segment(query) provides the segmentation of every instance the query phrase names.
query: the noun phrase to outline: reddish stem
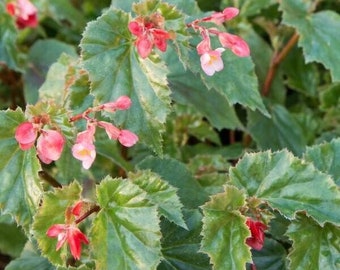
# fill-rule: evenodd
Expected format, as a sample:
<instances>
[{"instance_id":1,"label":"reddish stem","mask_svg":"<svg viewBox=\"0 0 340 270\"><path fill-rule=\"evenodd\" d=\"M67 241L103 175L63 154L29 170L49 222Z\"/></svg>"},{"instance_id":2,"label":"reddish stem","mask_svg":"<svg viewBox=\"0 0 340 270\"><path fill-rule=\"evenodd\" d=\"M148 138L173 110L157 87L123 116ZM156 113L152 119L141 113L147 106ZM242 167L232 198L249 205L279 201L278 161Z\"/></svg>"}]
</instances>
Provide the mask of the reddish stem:
<instances>
[{"instance_id":1,"label":"reddish stem","mask_svg":"<svg viewBox=\"0 0 340 270\"><path fill-rule=\"evenodd\" d=\"M261 94L264 96L268 96L269 94L273 79L274 79L277 69L281 62L283 61L290 51L295 45L298 40L299 36L296 32L295 32L285 46L280 52L276 53L274 53L274 55L271 61L270 65Z\"/></svg>"},{"instance_id":2,"label":"reddish stem","mask_svg":"<svg viewBox=\"0 0 340 270\"><path fill-rule=\"evenodd\" d=\"M79 224L81 222L93 213L98 212L99 212L101 208L99 207L101 206L96 205L80 217L79 218L75 220L75 224Z\"/></svg>"}]
</instances>

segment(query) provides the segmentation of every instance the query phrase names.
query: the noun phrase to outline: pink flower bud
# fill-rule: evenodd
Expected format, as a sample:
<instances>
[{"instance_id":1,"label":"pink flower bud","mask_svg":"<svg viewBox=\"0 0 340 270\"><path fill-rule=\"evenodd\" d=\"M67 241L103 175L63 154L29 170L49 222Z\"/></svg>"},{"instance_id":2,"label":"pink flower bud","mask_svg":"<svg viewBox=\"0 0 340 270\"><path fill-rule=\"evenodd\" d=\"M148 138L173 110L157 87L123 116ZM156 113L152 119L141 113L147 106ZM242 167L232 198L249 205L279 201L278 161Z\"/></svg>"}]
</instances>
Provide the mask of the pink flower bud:
<instances>
[{"instance_id":1,"label":"pink flower bud","mask_svg":"<svg viewBox=\"0 0 340 270\"><path fill-rule=\"evenodd\" d=\"M126 110L130 108L131 104L131 99L127 96L120 96L116 101L112 102L110 102L103 104L103 109L108 112L114 112L117 110Z\"/></svg>"},{"instance_id":2,"label":"pink flower bud","mask_svg":"<svg viewBox=\"0 0 340 270\"><path fill-rule=\"evenodd\" d=\"M247 238L246 241L247 245L248 245L252 248L257 250L261 250L263 246L264 242L264 230L268 229L267 228L267 226L261 222L252 220L251 218L247 218L246 224L248 227L251 233L251 237Z\"/></svg>"},{"instance_id":3,"label":"pink flower bud","mask_svg":"<svg viewBox=\"0 0 340 270\"><path fill-rule=\"evenodd\" d=\"M226 21L230 20L236 16L238 15L239 11L237 8L229 7L231 8L226 8L221 12L216 12L211 15L209 19L209 17L205 20L210 21L218 25L222 24Z\"/></svg>"},{"instance_id":4,"label":"pink flower bud","mask_svg":"<svg viewBox=\"0 0 340 270\"><path fill-rule=\"evenodd\" d=\"M98 124L100 127L104 128L107 134L110 139L114 140L118 139L119 136L121 131L116 127L112 124L104 121L99 121Z\"/></svg>"},{"instance_id":5,"label":"pink flower bud","mask_svg":"<svg viewBox=\"0 0 340 270\"><path fill-rule=\"evenodd\" d=\"M121 130L118 138L119 142L123 145L127 147L130 147L134 145L138 140L138 136L132 132L128 130Z\"/></svg>"},{"instance_id":6,"label":"pink flower bud","mask_svg":"<svg viewBox=\"0 0 340 270\"><path fill-rule=\"evenodd\" d=\"M152 50L153 46L153 44L148 35L141 35L136 41L136 45L138 54L143 58L143 59L148 57Z\"/></svg>"},{"instance_id":7,"label":"pink flower bud","mask_svg":"<svg viewBox=\"0 0 340 270\"><path fill-rule=\"evenodd\" d=\"M37 14L37 10L35 6L28 0L16 0L18 1L11 2L6 5L6 8L8 13L16 18L16 23L18 28L21 29L26 27L30 27L34 28L38 25Z\"/></svg>"},{"instance_id":8,"label":"pink flower bud","mask_svg":"<svg viewBox=\"0 0 340 270\"><path fill-rule=\"evenodd\" d=\"M226 21L230 20L235 17L239 14L239 9L232 7L229 7L225 8L222 12L225 18Z\"/></svg>"},{"instance_id":9,"label":"pink flower bud","mask_svg":"<svg viewBox=\"0 0 340 270\"><path fill-rule=\"evenodd\" d=\"M139 23L136 21L132 21L128 24L128 28L131 33L136 36L139 36L143 34L143 26Z\"/></svg>"},{"instance_id":10,"label":"pink flower bud","mask_svg":"<svg viewBox=\"0 0 340 270\"><path fill-rule=\"evenodd\" d=\"M90 143L92 144L94 140L95 129L96 129L95 125L91 123L89 123L86 130L81 132L77 134L76 143L84 143L82 142Z\"/></svg>"},{"instance_id":11,"label":"pink flower bud","mask_svg":"<svg viewBox=\"0 0 340 270\"><path fill-rule=\"evenodd\" d=\"M223 32L222 32L217 35L222 46L228 48L236 55L240 57L246 57L250 55L250 50L248 45L243 39L238 36Z\"/></svg>"},{"instance_id":12,"label":"pink flower bud","mask_svg":"<svg viewBox=\"0 0 340 270\"><path fill-rule=\"evenodd\" d=\"M48 164L59 159L63 150L64 145L65 141L64 137L57 131L55 130L42 130L42 132L37 141L37 148L38 156L43 163Z\"/></svg>"},{"instance_id":13,"label":"pink flower bud","mask_svg":"<svg viewBox=\"0 0 340 270\"><path fill-rule=\"evenodd\" d=\"M77 202L73 205L72 209L72 213L73 215L79 217L82 212L83 204L84 204L82 200L81 200Z\"/></svg>"},{"instance_id":14,"label":"pink flower bud","mask_svg":"<svg viewBox=\"0 0 340 270\"><path fill-rule=\"evenodd\" d=\"M19 147L23 150L27 150L31 148L34 144L37 137L37 132L34 127L34 125L30 122L24 122L17 127L15 134L15 138L19 144Z\"/></svg>"},{"instance_id":15,"label":"pink flower bud","mask_svg":"<svg viewBox=\"0 0 340 270\"><path fill-rule=\"evenodd\" d=\"M199 55L203 55L202 54L210 52L211 50L210 37L207 35L205 35L205 36L201 42L197 45L197 52Z\"/></svg>"}]
</instances>

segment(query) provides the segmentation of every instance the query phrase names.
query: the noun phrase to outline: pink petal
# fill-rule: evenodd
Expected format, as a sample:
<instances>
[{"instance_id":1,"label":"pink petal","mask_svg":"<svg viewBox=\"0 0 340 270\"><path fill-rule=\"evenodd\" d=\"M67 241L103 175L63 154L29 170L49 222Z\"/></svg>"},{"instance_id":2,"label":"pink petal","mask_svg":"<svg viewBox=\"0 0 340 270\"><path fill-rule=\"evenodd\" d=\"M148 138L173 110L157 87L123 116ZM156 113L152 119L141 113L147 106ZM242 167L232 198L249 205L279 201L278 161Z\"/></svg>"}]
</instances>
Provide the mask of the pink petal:
<instances>
[{"instance_id":1,"label":"pink petal","mask_svg":"<svg viewBox=\"0 0 340 270\"><path fill-rule=\"evenodd\" d=\"M51 226L46 233L47 236L52 237L56 237L66 229L66 225L64 224L55 224Z\"/></svg>"},{"instance_id":2,"label":"pink petal","mask_svg":"<svg viewBox=\"0 0 340 270\"><path fill-rule=\"evenodd\" d=\"M127 147L130 147L134 145L138 140L138 136L132 132L128 130L121 130L120 134L118 138L119 142L123 145Z\"/></svg>"},{"instance_id":3,"label":"pink petal","mask_svg":"<svg viewBox=\"0 0 340 270\"><path fill-rule=\"evenodd\" d=\"M84 142L82 143L78 143L72 146L72 155L77 159L81 161L82 161L82 165L84 169L89 169L93 163L95 159L96 155L95 146L91 143Z\"/></svg>"},{"instance_id":4,"label":"pink petal","mask_svg":"<svg viewBox=\"0 0 340 270\"><path fill-rule=\"evenodd\" d=\"M208 35L206 36L205 36L203 40L197 45L197 52L200 56L201 55L205 53L207 53L211 51L211 48L210 39Z\"/></svg>"},{"instance_id":5,"label":"pink petal","mask_svg":"<svg viewBox=\"0 0 340 270\"><path fill-rule=\"evenodd\" d=\"M226 21L230 20L239 14L239 9L232 7L229 7L225 8L222 12Z\"/></svg>"},{"instance_id":6,"label":"pink petal","mask_svg":"<svg viewBox=\"0 0 340 270\"><path fill-rule=\"evenodd\" d=\"M119 129L112 124L104 121L99 121L98 124L100 127L104 128L107 134L110 139L114 140L118 139L119 136L121 132Z\"/></svg>"},{"instance_id":7,"label":"pink petal","mask_svg":"<svg viewBox=\"0 0 340 270\"><path fill-rule=\"evenodd\" d=\"M19 144L19 145L22 150L26 150L32 147L33 146L37 136L37 133L35 129L33 124L30 122L24 122L17 127L15 134L15 138Z\"/></svg>"},{"instance_id":8,"label":"pink petal","mask_svg":"<svg viewBox=\"0 0 340 270\"><path fill-rule=\"evenodd\" d=\"M128 24L128 28L131 33L136 36L138 36L142 35L143 31L143 27L137 22L136 21L132 21Z\"/></svg>"},{"instance_id":9,"label":"pink petal","mask_svg":"<svg viewBox=\"0 0 340 270\"><path fill-rule=\"evenodd\" d=\"M138 54L143 58L147 58L151 52L152 50L153 44L147 35L142 35L144 36L140 36L136 41L136 45Z\"/></svg>"},{"instance_id":10,"label":"pink petal","mask_svg":"<svg viewBox=\"0 0 340 270\"><path fill-rule=\"evenodd\" d=\"M58 131L54 130L43 130L37 141L37 149L38 155L41 161L47 164L48 164L59 159L62 153L64 144L65 144L65 140L64 138Z\"/></svg>"},{"instance_id":11,"label":"pink petal","mask_svg":"<svg viewBox=\"0 0 340 270\"><path fill-rule=\"evenodd\" d=\"M219 40L222 46L227 48L231 49L233 53L240 57L246 57L250 55L250 50L248 45L243 39L238 36L223 32L218 35Z\"/></svg>"}]
</instances>

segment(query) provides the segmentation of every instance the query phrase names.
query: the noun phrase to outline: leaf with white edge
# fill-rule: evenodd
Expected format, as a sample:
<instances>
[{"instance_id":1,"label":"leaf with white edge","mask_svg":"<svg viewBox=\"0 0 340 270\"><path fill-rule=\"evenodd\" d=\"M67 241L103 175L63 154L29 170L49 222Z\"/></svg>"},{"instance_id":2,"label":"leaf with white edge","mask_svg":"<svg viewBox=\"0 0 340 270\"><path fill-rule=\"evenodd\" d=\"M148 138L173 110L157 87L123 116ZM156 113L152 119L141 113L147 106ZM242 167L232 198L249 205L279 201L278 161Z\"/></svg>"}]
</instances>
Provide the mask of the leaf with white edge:
<instances>
[{"instance_id":1,"label":"leaf with white edge","mask_svg":"<svg viewBox=\"0 0 340 270\"><path fill-rule=\"evenodd\" d=\"M328 221L336 224L340 224L340 192L330 176L322 173L315 168L312 164L293 156L290 152L284 150L273 153L269 151L249 154L246 154L238 163L235 167L230 169L230 179L232 184L241 189L245 189L249 196L254 196L267 203L271 207L278 210L283 215L289 219L294 219L297 211L303 211L318 221L321 225Z\"/></svg>"},{"instance_id":2,"label":"leaf with white edge","mask_svg":"<svg viewBox=\"0 0 340 270\"><path fill-rule=\"evenodd\" d=\"M238 103L253 110L257 109L262 113L267 116L269 115L264 105L258 89L258 81L254 69L254 65L250 57L244 57L242 58L235 55L229 50L224 51L222 55L222 59L224 63L224 67L222 71L215 73L212 77L205 74L200 65L200 59L195 49L190 49L190 56L186 64L193 73L200 74L201 79L208 89L213 88L227 99L230 105ZM192 46L194 47L198 44Z\"/></svg>"},{"instance_id":3,"label":"leaf with white edge","mask_svg":"<svg viewBox=\"0 0 340 270\"><path fill-rule=\"evenodd\" d=\"M188 229L184 221L182 211L183 206L179 199L177 195L177 189L173 187L163 180L162 180L160 176L148 170L149 171L139 171L135 173L129 173L128 177L133 183L137 185L143 190L147 193L147 197L153 204L157 205L159 209L159 213L170 221L186 229Z\"/></svg>"},{"instance_id":4,"label":"leaf with white edge","mask_svg":"<svg viewBox=\"0 0 340 270\"><path fill-rule=\"evenodd\" d=\"M185 165L177 160L170 158L166 158L162 159L157 157L148 157L138 164L137 167L140 169L149 169L154 172L161 176L162 179L166 181L171 185L178 188L178 195L181 201L186 208L196 208L201 205L208 200L208 195L200 185L199 185Z\"/></svg>"},{"instance_id":5,"label":"leaf with white edge","mask_svg":"<svg viewBox=\"0 0 340 270\"><path fill-rule=\"evenodd\" d=\"M288 229L287 234L293 241L293 246L288 258L290 260L289 269L320 269L335 270L340 269L340 227L327 223L322 227L317 224L313 219L302 215L299 215L297 220L292 222Z\"/></svg>"},{"instance_id":6,"label":"leaf with white edge","mask_svg":"<svg viewBox=\"0 0 340 270\"><path fill-rule=\"evenodd\" d=\"M127 13L116 10L110 9L95 21L88 24L84 33L80 46L84 68L88 71L91 84L92 93L100 104L101 103L112 101L123 95L129 96L132 101L132 105L128 112L117 112L114 117L119 118L119 123L124 124L124 128L130 129L138 135L141 141L150 146L156 153L162 153L161 144L162 141L161 134L165 129L164 124L167 116L170 111L170 101L166 78L167 70L164 64L156 57L152 60L139 58L135 50L132 37L127 27L130 19Z\"/></svg>"},{"instance_id":7,"label":"leaf with white edge","mask_svg":"<svg viewBox=\"0 0 340 270\"><path fill-rule=\"evenodd\" d=\"M13 216L18 224L28 231L30 225L37 208L42 190L38 173L41 169L34 147L29 150L24 151L19 148L19 144L15 139L15 130L25 119L23 112L19 109L15 111L8 110L0 112L0 154L1 158L0 167L0 177L1 181L0 190L0 209L3 215L7 213Z\"/></svg>"},{"instance_id":8,"label":"leaf with white edge","mask_svg":"<svg viewBox=\"0 0 340 270\"><path fill-rule=\"evenodd\" d=\"M160 261L160 240L161 236L159 224L159 219L156 206L150 203L147 198L147 194L136 185L125 179L113 179L107 176L97 188L97 197L101 210L95 218L91 232L91 243L93 250L93 254L96 264L96 269L101 269L114 270L118 269L122 270L127 269L156 269Z\"/></svg>"},{"instance_id":9,"label":"leaf with white edge","mask_svg":"<svg viewBox=\"0 0 340 270\"><path fill-rule=\"evenodd\" d=\"M201 233L203 237L201 251L208 254L215 269L233 269L238 270L245 269L246 263L252 261L250 249L245 243L246 239L250 236L250 232L245 223L247 219L240 213L239 209L245 205L245 196L243 192L232 186L226 186L225 191L211 197L211 200L202 206L203 212L203 228Z\"/></svg>"},{"instance_id":10,"label":"leaf with white edge","mask_svg":"<svg viewBox=\"0 0 340 270\"><path fill-rule=\"evenodd\" d=\"M338 49L340 46L340 37L338 29L340 29L340 15L333 11L322 11L312 14L310 14L308 10L310 7L309 3L303 0L282 0L280 3L280 7L283 12L283 23L290 26L295 27L300 36L298 45L303 48L305 59L307 63L314 61L322 63L326 68L330 70L333 81L340 81L340 67L338 64L340 61L340 54Z\"/></svg>"},{"instance_id":11,"label":"leaf with white edge","mask_svg":"<svg viewBox=\"0 0 340 270\"><path fill-rule=\"evenodd\" d=\"M340 138L334 139L330 142L318 145L315 145L306 149L306 153L304 155L304 159L313 163L315 167L319 170L332 176L336 184L340 187L340 162L339 164L340 156Z\"/></svg>"},{"instance_id":12,"label":"leaf with white edge","mask_svg":"<svg viewBox=\"0 0 340 270\"><path fill-rule=\"evenodd\" d=\"M69 251L66 242L59 251L56 251L57 239L48 237L46 233L51 226L55 224L65 224L65 211L80 199L82 190L78 182L72 182L69 186L65 186L61 189L56 189L52 192L45 193L42 200L42 205L36 215L33 224L33 232L43 256L47 257L49 261L56 265L66 265L68 258L72 256Z\"/></svg>"}]
</instances>

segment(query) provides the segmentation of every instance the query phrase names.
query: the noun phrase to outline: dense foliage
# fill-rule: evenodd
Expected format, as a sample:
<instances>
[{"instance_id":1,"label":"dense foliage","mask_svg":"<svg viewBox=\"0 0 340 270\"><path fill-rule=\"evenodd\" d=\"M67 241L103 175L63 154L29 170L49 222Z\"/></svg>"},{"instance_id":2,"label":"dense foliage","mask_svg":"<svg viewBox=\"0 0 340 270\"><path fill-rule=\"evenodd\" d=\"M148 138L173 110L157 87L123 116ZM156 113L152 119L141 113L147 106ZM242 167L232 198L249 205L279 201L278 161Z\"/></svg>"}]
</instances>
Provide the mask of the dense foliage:
<instances>
[{"instance_id":1,"label":"dense foliage","mask_svg":"<svg viewBox=\"0 0 340 270\"><path fill-rule=\"evenodd\" d=\"M0 94L1 100L0 123L0 240L1 263L7 270L30 269L181 269L185 270L228 269L257 269L261 270L296 269L340 269L340 79L340 6L338 1L328 0L140 0L71 1L65 0L0 0Z\"/></svg>"}]
</instances>

